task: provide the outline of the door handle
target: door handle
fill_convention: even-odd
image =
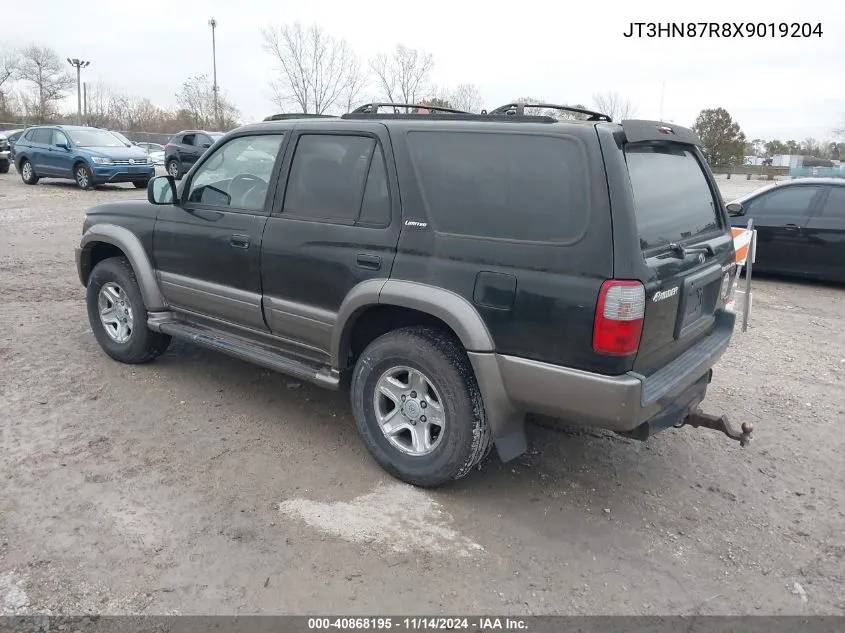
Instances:
[[[381,259],[379,256],[366,254],[357,254],[357,263],[359,267],[372,270],[376,270],[380,269],[381,265]]]
[[[799,226],[795,224],[790,223],[785,225],[784,224],[783,228],[788,231],[797,231],[801,228]]]
[[[230,243],[233,247],[237,248],[248,249],[250,245],[250,240],[249,236],[236,234],[231,236]]]

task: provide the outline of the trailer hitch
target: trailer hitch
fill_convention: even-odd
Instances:
[[[690,426],[694,428],[702,427],[711,429],[722,432],[730,438],[739,442],[742,447],[746,446],[752,441],[753,424],[749,422],[742,423],[740,431],[737,431],[731,424],[726,416],[717,416],[704,413],[699,409],[692,413],[684,419],[680,426]]]

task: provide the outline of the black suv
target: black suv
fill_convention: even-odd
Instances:
[[[212,145],[224,135],[220,132],[211,132],[200,130],[186,130],[175,134],[165,146],[165,164],[168,174],[179,181],[183,176]]]
[[[736,267],[729,221],[719,192],[690,129],[640,119],[613,124],[607,116],[592,112],[586,121],[559,121],[549,116],[527,116],[514,103],[481,115],[434,109],[429,114],[382,114],[374,103],[339,118],[287,119],[247,125],[225,135],[193,168],[178,188],[169,175],[151,181],[147,201],[105,203],[88,211],[76,257],[94,335],[108,356],[125,363],[145,363],[163,352],[173,336],[333,389],[348,388],[359,434],[377,461],[394,476],[416,485],[435,486],[467,474],[495,445],[502,460],[511,460],[526,450],[524,422],[527,413],[544,414],[644,439],[656,430],[685,424],[716,428],[745,445],[751,430],[734,431],[725,419],[699,412],[715,364],[730,342],[736,316],[728,308]]]

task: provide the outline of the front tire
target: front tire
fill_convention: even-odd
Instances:
[[[8,161],[4,161],[0,162],[0,174],[5,174],[9,172],[10,168],[10,162]]]
[[[140,364],[150,361],[164,352],[172,337],[147,329],[147,313],[133,269],[125,257],[115,257],[103,260],[96,265],[90,275],[87,286],[86,300],[89,322],[96,339],[105,353],[115,360],[129,364]]]
[[[387,471],[404,482],[420,487],[435,487],[465,476],[486,457],[492,444],[490,431],[480,393],[466,352],[453,336],[435,328],[411,327],[394,331],[379,337],[366,348],[356,363],[351,386],[352,408],[359,434],[376,461]]]
[[[90,168],[83,163],[77,163],[74,167],[74,176],[76,183],[80,189],[87,190],[94,188],[94,177]]]
[[[39,177],[35,174],[34,169],[30,161],[26,159],[23,159],[20,164],[20,173],[23,182],[28,185],[34,185],[38,183]]]
[[[144,180],[146,181],[133,181],[133,184],[135,188],[140,189],[144,189],[148,188],[149,180]]]

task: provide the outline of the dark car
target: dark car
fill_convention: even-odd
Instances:
[[[11,163],[11,144],[4,132],[0,131],[0,173],[8,173]]]
[[[28,128],[15,145],[15,165],[25,184],[34,185],[42,178],[74,179],[80,188],[89,189],[101,184],[132,182],[136,188],[145,188],[155,173],[155,168],[144,151],[134,146],[127,147],[122,141],[106,130],[83,126],[47,125]]]
[[[736,316],[728,308],[737,264],[728,218],[713,177],[691,130],[652,121],[613,122],[596,112],[589,121],[561,121],[549,116],[527,116],[513,103],[486,114],[382,114],[372,105],[338,118],[303,118],[261,122],[231,131],[201,157],[178,188],[170,174],[151,181],[147,201],[110,202],[88,210],[76,256],[94,336],[106,354],[123,363],[144,363],[164,352],[173,336],[332,389],[348,389],[359,435],[378,463],[395,476],[414,485],[435,486],[470,473],[494,443],[503,461],[525,452],[524,418],[529,412],[608,429],[642,441],[657,430],[684,425],[715,427],[745,445],[750,433],[699,411],[715,366],[731,339]]]
[[[11,162],[14,163],[15,151],[15,145],[18,139],[26,130],[24,129],[17,129],[13,130],[8,130],[1,133],[0,134],[4,135],[10,147],[11,153]]]
[[[777,183],[744,196],[727,205],[733,227],[745,227],[751,219],[758,235],[754,271],[841,282],[845,281],[845,179],[829,178],[801,178]]]
[[[165,164],[168,174],[179,181],[183,176],[215,141],[222,137],[223,133],[198,130],[186,130],[175,134],[165,146]]]

